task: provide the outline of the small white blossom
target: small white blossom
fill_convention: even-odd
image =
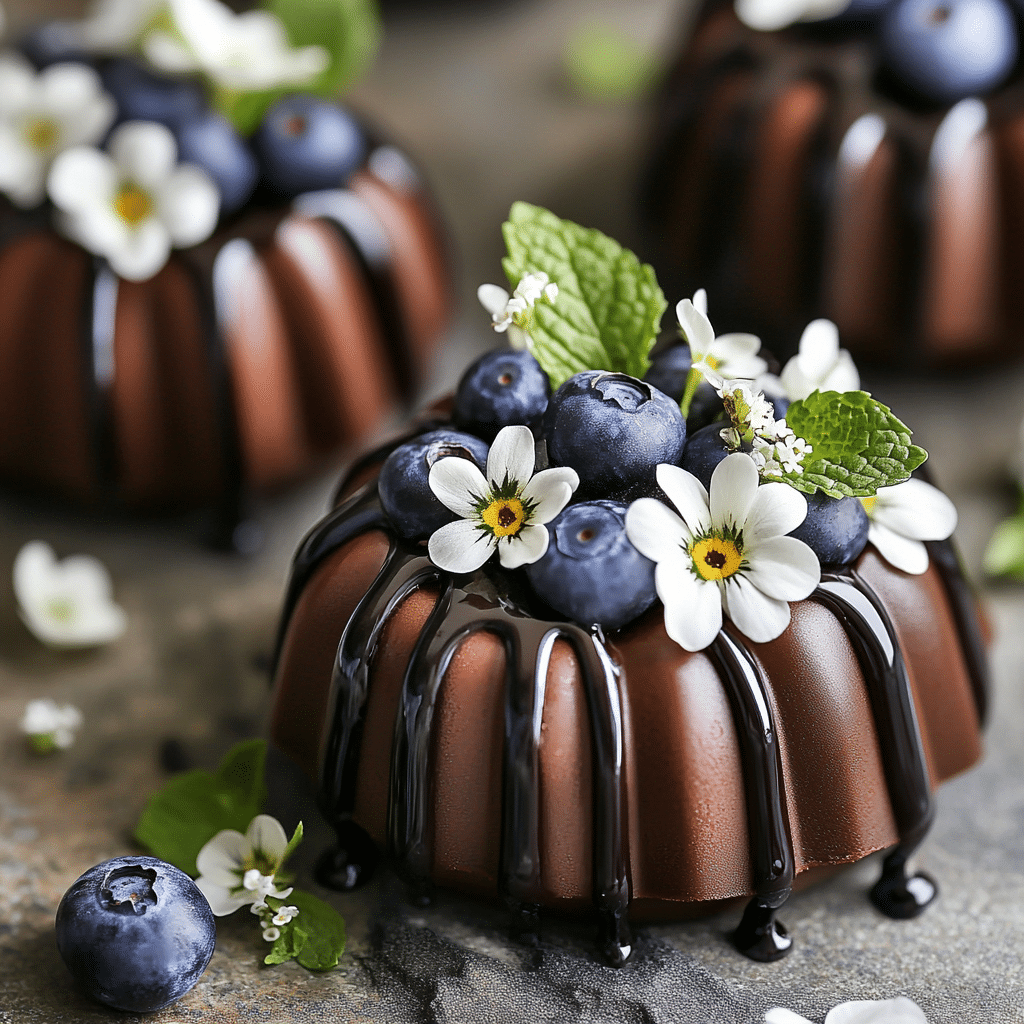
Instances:
[[[88,17],[75,26],[76,32],[82,46],[89,51],[112,53],[128,49],[138,42],[143,32],[166,6],[166,0],[97,0],[91,5]]]
[[[828,1012],[824,1024],[928,1024],[926,1016],[919,1006],[911,1000],[902,996],[892,1000],[843,1002]],[[790,1010],[777,1007],[766,1011],[765,1024],[813,1024],[808,1019]]]
[[[706,314],[706,294],[702,288],[695,295],[693,300],[683,299],[676,305],[676,314],[681,331],[691,349],[692,367],[714,384],[724,378],[755,379],[766,371],[767,363],[758,354],[761,340],[754,335],[745,333],[733,333],[717,336]]]
[[[58,562],[52,548],[44,542],[32,541],[23,546],[16,557],[13,568],[13,583],[20,616],[27,627],[39,640],[53,647],[70,649],[91,647],[111,642],[121,636],[128,624],[124,612],[112,599],[112,580],[103,564],[91,556],[77,555]]]
[[[952,501],[938,489],[922,480],[912,478],[894,486],[880,488],[875,496],[861,499],[869,516],[869,541],[890,564],[908,574],[921,575],[927,570],[929,559],[924,540],[942,540],[948,538],[956,527],[957,513]]]
[[[262,934],[263,939],[268,942],[275,942],[279,938],[281,933],[279,928],[274,926],[268,926],[263,929]]]
[[[504,288],[493,284],[482,284],[477,291],[478,299],[491,316],[493,329],[499,333],[508,332],[508,342],[513,349],[523,350],[530,348],[530,339],[527,330],[531,308],[543,298],[552,304],[558,297],[558,285],[550,281],[545,271],[524,274],[511,297]]]
[[[484,564],[497,549],[502,566],[512,568],[537,561],[546,551],[550,540],[545,525],[565,507],[580,482],[577,473],[569,467],[550,468],[535,474],[535,446],[531,429],[519,425],[503,427],[489,449],[485,477],[471,460],[453,457],[438,460],[430,470],[429,485],[438,499],[461,518],[436,530],[429,539],[428,552],[432,561],[441,568],[456,573],[472,572]]]
[[[282,905],[272,918],[273,924],[282,926],[287,924],[300,913],[297,907],[289,905]]]
[[[292,888],[277,889],[275,877],[280,868],[288,846],[288,840],[280,823],[270,815],[260,814],[253,818],[244,836],[235,830],[223,830],[206,843],[198,855],[196,864],[199,876],[195,883],[207,899],[215,916],[222,916],[232,913],[243,906],[250,905],[252,912],[257,913],[267,907],[266,897],[283,899],[292,893]]]
[[[807,325],[801,337],[798,354],[788,361],[782,372],[780,380],[786,395],[791,401],[805,399],[816,390],[844,392],[858,390],[860,386],[859,374],[848,351],[839,347],[838,329],[832,321],[818,318]]]
[[[21,731],[31,738],[36,749],[42,752],[52,748],[65,749],[73,745],[75,734],[82,724],[82,715],[78,708],[71,705],[58,706],[51,698],[30,700],[20,724]]]
[[[269,11],[257,10],[236,14],[218,0],[168,0],[167,6],[176,31],[170,32],[157,28],[143,35],[143,50],[153,65],[172,73],[201,72],[223,88],[244,91],[268,90],[281,86],[306,86],[327,68],[330,60],[328,52],[321,46],[292,47],[281,20]]]
[[[740,20],[749,27],[761,31],[774,31],[800,21],[815,21],[835,16],[843,12],[850,5],[850,0],[735,0],[735,11]]]
[[[664,607],[665,628],[669,636],[687,651],[703,650],[716,638],[726,613],[738,629],[754,642],[767,642],[781,635],[790,622],[789,602],[805,599],[819,583],[820,569],[815,553],[801,541],[787,535],[806,518],[806,498],[784,482],[760,484],[756,464],[749,455],[739,452],[728,455],[713,471],[710,494],[695,476],[675,465],[658,465],[656,480],[679,514],[657,499],[643,498],[633,502],[626,513],[626,536],[641,553],[656,563],[655,586]]]
[[[103,137],[116,117],[116,104],[104,91],[99,76],[92,68],[80,63],[60,62],[37,73],[28,62],[15,55],[0,56],[0,189],[17,205],[26,208],[36,206],[44,200],[46,177],[53,160],[62,152],[74,146],[92,144]]]
[[[150,122],[127,122],[113,132],[106,153],[94,148],[77,147],[60,155],[53,164],[48,185],[50,196],[63,215],[57,220],[64,233],[92,252],[105,257],[119,276],[136,281],[149,279],[165,265],[172,247],[189,247],[206,239],[216,226],[219,209],[219,191],[207,173],[196,165],[177,163],[177,147],[172,133],[163,125]]]
[[[803,459],[812,452],[812,446],[802,438],[796,436],[784,419],[775,420],[773,406],[757,388],[741,381],[727,380],[715,385],[733,425],[720,431],[720,435],[727,447],[734,451],[739,450],[744,441],[749,441],[753,448],[751,455],[761,477],[777,476],[783,473],[798,474],[803,472]]]

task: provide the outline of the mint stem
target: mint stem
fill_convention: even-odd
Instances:
[[[698,387],[704,379],[703,374],[691,366],[688,374],[684,391],[680,404],[680,409],[685,420],[688,416],[689,410]]]

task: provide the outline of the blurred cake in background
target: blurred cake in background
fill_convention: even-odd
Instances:
[[[656,265],[670,286],[681,295],[707,286],[723,328],[755,330],[781,354],[810,319],[826,315],[838,324],[846,345],[857,357],[914,369],[967,365],[1016,355],[1024,320],[1024,202],[1024,93],[1019,64],[1019,9],[1003,0],[867,0],[781,3],[776,0],[709,0],[660,94],[654,147],[643,199]]]

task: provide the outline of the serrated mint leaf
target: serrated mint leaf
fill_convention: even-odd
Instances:
[[[174,777],[148,801],[135,832],[135,838],[155,856],[172,864],[191,875],[196,875],[196,859],[203,846],[222,829],[233,829],[244,833],[252,820],[261,810],[266,798],[264,775],[266,744],[262,739],[240,742],[227,753],[215,775],[199,769]]]
[[[983,556],[983,566],[986,573],[993,576],[1000,576],[1019,581],[1024,579],[1024,513],[1018,512],[1015,516],[1003,521],[997,527],[989,541]]]
[[[288,898],[288,903],[298,908],[299,914],[293,923],[300,923],[307,936],[306,942],[296,956],[297,961],[309,970],[322,971],[335,967],[345,947],[346,937],[344,920],[331,906],[308,892],[295,888]]]
[[[841,392],[815,392],[805,399],[792,402],[786,414],[786,422],[796,435],[811,444],[812,453],[804,459],[801,472],[773,476],[808,494],[820,490],[833,497],[874,495],[880,487],[892,486],[909,478],[912,472],[926,460],[927,452],[911,443],[909,429],[885,406],[864,391]]]
[[[556,388],[577,373],[586,370],[608,370],[642,378],[650,365],[648,355],[656,338],[666,303],[653,269],[603,233],[559,218],[548,210],[519,201],[513,205],[502,232],[509,252],[502,265],[513,288],[526,273],[543,271],[559,290],[555,303],[537,302],[526,328],[532,340],[532,352]]]

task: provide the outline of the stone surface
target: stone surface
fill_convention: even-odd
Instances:
[[[916,922],[888,922],[864,898],[878,865],[870,860],[791,900],[781,916],[798,941],[792,956],[775,965],[755,965],[734,953],[727,940],[738,910],[697,923],[642,928],[634,961],[618,972],[598,963],[589,926],[546,918],[536,950],[509,941],[503,911],[441,893],[427,909],[408,905],[402,883],[385,870],[363,893],[329,897],[346,917],[351,944],[338,970],[316,976],[295,965],[262,967],[263,945],[250,914],[220,920],[217,952],[199,985],[177,1005],[147,1018],[157,1022],[421,1022],[620,1021],[755,1024],[772,1004],[788,1006],[819,1022],[837,1001],[907,994],[923,1005],[933,1023],[1024,1021],[1024,786],[1024,592],[1003,587],[988,594],[998,637],[993,654],[997,689],[985,763],[941,790],[935,827],[917,858],[943,888],[940,900]],[[52,921],[61,894],[83,870],[108,857],[132,851],[131,831],[145,800],[175,766],[213,766],[233,741],[261,732],[267,697],[265,670],[289,558],[302,534],[327,506],[329,479],[253,509],[268,535],[264,551],[250,562],[212,553],[199,544],[203,522],[137,523],[98,521],[19,501],[0,503],[0,1024],[138,1020],[97,1007],[76,992],[55,950]],[[562,84],[558,57],[574,22],[606,19],[664,48],[679,10],[673,0],[508,0],[504,3],[408,4],[392,16],[381,60],[354,99],[418,153],[450,218],[461,259],[463,311],[436,371],[430,392],[448,390],[467,361],[493,340],[474,298],[477,283],[500,280],[498,226],[513,199],[527,198],[637,245],[631,189],[640,161],[645,118],[635,106],[590,104],[573,98]],[[958,535],[969,566],[976,571],[985,539],[1010,502],[1001,473],[1017,442],[1024,374],[1017,368],[961,379],[869,378],[867,383],[912,425],[962,512]],[[72,655],[49,652],[32,639],[17,618],[6,573],[20,544],[37,536],[50,541],[62,555],[87,550],[107,562],[131,622],[126,638],[102,651]],[[74,748],[48,759],[31,756],[16,728],[27,701],[45,695],[80,706],[86,723]],[[301,885],[329,837],[308,795],[283,764],[275,764],[270,809],[290,824],[302,816],[309,834],[296,860]],[[42,13],[43,3],[7,1],[14,26]],[[71,14],[80,3],[48,0],[46,13]]]

